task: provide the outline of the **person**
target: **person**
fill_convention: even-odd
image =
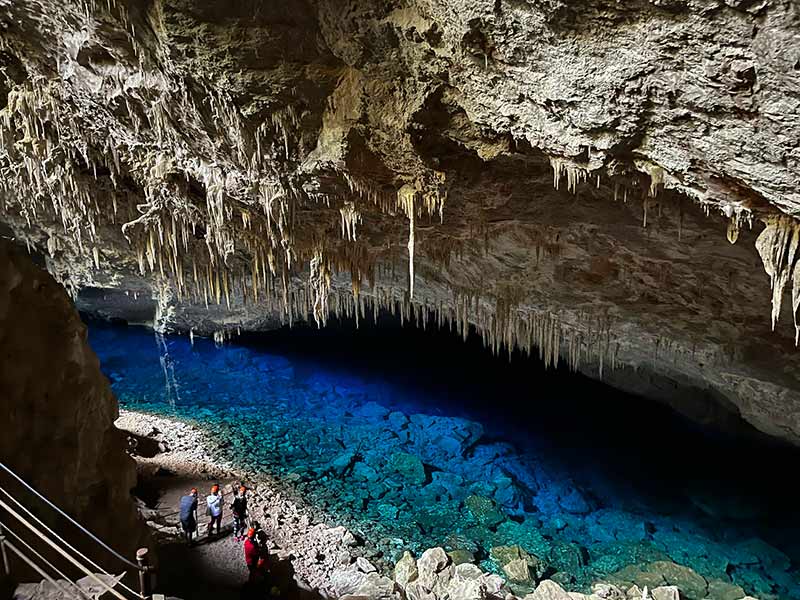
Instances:
[[[211,536],[213,529],[215,523],[217,527],[217,535],[221,534],[221,524],[224,501],[223,495],[218,484],[214,484],[211,488],[211,494],[206,498],[207,506],[207,513],[210,518],[210,520],[208,524],[207,535]]]
[[[244,544],[244,550],[245,562],[249,572],[248,582],[252,584],[256,579],[259,567],[259,561],[261,554],[261,552],[256,539],[256,529],[252,527],[248,529],[246,538]]]
[[[247,507],[246,486],[241,485],[232,503],[232,510],[234,518],[234,535],[236,541],[243,541],[245,538],[246,521],[248,512]]]
[[[179,505],[179,511],[181,526],[188,544],[192,546],[193,540],[193,535],[197,528],[198,492],[196,488],[192,488],[189,494],[181,497]]]

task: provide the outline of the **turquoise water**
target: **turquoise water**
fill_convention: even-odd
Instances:
[[[220,458],[281,478],[335,521],[346,524],[380,547],[390,563],[406,548],[418,553],[433,545],[472,552],[484,568],[500,571],[489,552],[495,546],[517,544],[546,563],[549,574],[576,589],[605,578],[629,579],[655,561],[671,561],[689,567],[711,582],[709,597],[727,598],[723,582],[736,584],[758,597],[800,598],[798,516],[789,489],[797,456],[794,452],[702,432],[649,401],[628,397],[572,374],[544,372],[534,360],[503,362],[438,333],[318,333],[304,330],[248,339],[219,348],[207,340],[175,336],[157,339],[151,330],[90,323],[90,339],[122,407],[193,420],[209,431],[220,444]]]

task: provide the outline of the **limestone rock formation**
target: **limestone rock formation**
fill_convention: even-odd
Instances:
[[[97,358],[87,343],[86,329],[65,291],[46,271],[36,266],[26,254],[0,239],[0,413],[3,417],[3,433],[0,437],[0,459],[26,481],[119,551],[132,558],[144,538],[144,528],[140,527],[131,494],[136,482],[135,465],[125,451],[125,440],[113,425],[118,410],[108,380],[101,374]],[[120,564],[106,562],[107,555],[31,497],[7,475],[1,474],[0,484],[82,550],[109,568],[125,570]],[[15,532],[25,531],[20,525]]]
[[[47,266],[88,311],[135,320],[159,319],[162,325],[223,338],[239,328],[259,329],[305,318],[323,325],[331,313],[362,317],[381,308],[400,313],[404,320],[480,330],[489,345],[538,352],[549,365],[562,357],[573,368],[670,403],[699,421],[723,424],[743,419],[765,434],[800,443],[800,364],[790,323],[800,304],[798,229],[800,166],[800,8],[787,0],[586,0],[230,0],[0,0],[0,216],[20,239],[47,255]]]

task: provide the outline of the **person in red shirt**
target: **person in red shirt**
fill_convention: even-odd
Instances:
[[[253,582],[259,569],[259,559],[261,554],[260,549],[256,540],[256,529],[251,527],[248,531],[246,539],[244,543],[244,552],[245,560],[249,573],[249,581]]]

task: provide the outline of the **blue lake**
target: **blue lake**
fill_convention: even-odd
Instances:
[[[405,548],[417,553],[434,546],[471,552],[484,568],[502,572],[494,547],[516,544],[541,560],[547,573],[575,590],[598,580],[655,581],[686,578],[695,596],[736,600],[735,584],[759,598],[799,598],[800,521],[792,484],[799,454],[794,450],[703,431],[653,402],[629,396],[565,371],[545,372],[537,361],[516,357],[510,362],[487,355],[473,339],[467,345],[444,334],[388,330],[296,331],[246,337],[219,348],[208,340],[176,335],[158,339],[151,330],[91,322],[89,337],[122,407],[194,421],[221,442],[220,458],[276,476],[330,516],[330,521],[345,523],[381,548],[390,562]],[[671,562],[688,567],[707,580],[694,580],[692,572],[671,570]]]

